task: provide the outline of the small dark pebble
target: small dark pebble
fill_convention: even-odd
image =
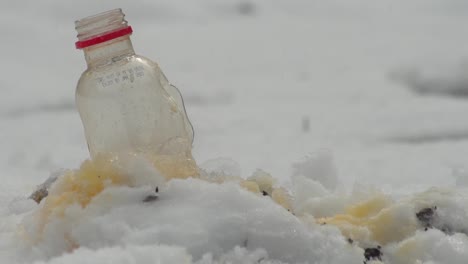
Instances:
[[[347,241],[348,243],[353,244],[354,241],[352,240],[354,239],[348,238]]]
[[[158,198],[158,196],[154,195],[150,195],[146,196],[143,200],[143,202],[152,202],[157,200]]]
[[[262,191],[263,196],[268,196],[269,195],[266,191]]]
[[[382,247],[378,246],[375,248],[366,248],[364,254],[364,258],[365,256],[366,261],[373,260],[382,260],[382,255],[381,248]]]

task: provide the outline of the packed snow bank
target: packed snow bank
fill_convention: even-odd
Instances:
[[[363,263],[363,250],[347,242],[336,228],[319,226],[312,221],[303,222],[274,200],[274,192],[279,189],[269,185],[271,198],[267,191],[267,175],[258,172],[248,181],[235,181],[233,176],[218,175],[220,183],[213,183],[215,174],[195,176],[188,179],[173,179],[164,184],[161,180],[161,174],[155,169],[153,177],[149,177],[148,169],[142,170],[146,173],[129,173],[127,165],[135,162],[125,162],[125,167],[111,166],[120,163],[100,161],[88,161],[76,172],[59,177],[51,187],[48,195],[39,205],[24,216],[16,238],[19,248],[18,261],[42,260],[56,263],[92,255],[98,259],[107,253],[124,249],[125,253],[113,255],[141,263],[140,259],[164,259],[164,263],[188,263],[193,260],[208,263],[236,258],[243,263],[249,259],[265,260],[270,259],[293,263],[315,261],[319,263]],[[155,246],[153,251],[148,251],[149,246]],[[256,183],[256,189],[249,188]]]
[[[304,262],[317,259],[320,263],[341,263],[345,260],[353,260],[347,263],[362,263],[362,250],[349,245],[342,237],[337,229],[318,229],[308,227],[281,207],[267,199],[255,195],[243,190],[234,184],[213,184],[193,179],[188,180],[173,180],[162,190],[158,199],[152,202],[142,202],[153,191],[149,188],[110,187],[94,198],[86,208],[72,206],[65,211],[63,217],[52,219],[44,229],[42,236],[43,240],[34,246],[38,252],[32,259],[46,259],[59,256],[77,247],[100,251],[102,248],[130,245],[146,247],[152,245],[173,245],[185,248],[194,261],[202,258],[205,253],[209,252],[217,259],[237,246],[242,246],[248,250],[265,249],[271,258],[289,262]],[[34,215],[25,219],[24,226],[28,232],[37,232],[37,219]],[[164,263],[178,263],[170,261]]]
[[[0,247],[0,260],[12,263],[149,263],[357,263],[465,263],[468,250],[467,224],[468,198],[465,190],[431,189],[422,193],[401,197],[391,196],[375,189],[358,186],[349,193],[324,187],[317,173],[335,173],[330,157],[327,153],[314,156],[294,165],[301,174],[294,176],[290,195],[292,199],[290,211],[270,194],[281,189],[272,182],[266,172],[258,171],[247,181],[231,175],[225,169],[222,173],[202,170],[191,178],[166,180],[151,163],[140,158],[123,162],[86,161],[78,171],[65,173],[52,184],[47,197],[38,204],[29,199],[15,199],[4,214],[0,231],[3,237]]]

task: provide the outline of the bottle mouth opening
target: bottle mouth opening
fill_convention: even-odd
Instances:
[[[118,8],[80,19],[75,21],[75,29],[79,32],[77,36],[78,40],[75,44],[77,49],[81,49],[107,41],[123,36],[131,34],[133,32],[132,28],[128,25],[126,20],[124,19],[125,15],[120,8]]]

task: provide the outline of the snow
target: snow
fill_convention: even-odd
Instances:
[[[188,259],[209,261],[205,255],[209,253],[214,259],[227,258],[232,250],[241,245],[241,250],[252,252],[261,248],[268,253],[268,257],[287,262],[307,262],[314,259],[320,263],[344,263],[344,260],[359,264],[362,260],[362,249],[348,245],[336,228],[319,228],[303,224],[299,219],[267,197],[254,194],[242,189],[235,183],[215,184],[196,179],[179,180],[175,179],[160,189],[156,201],[142,202],[146,197],[154,192],[153,188],[146,185],[138,187],[109,186],[92,199],[85,208],[76,203],[66,207],[62,214],[53,212],[44,201],[40,206],[27,213],[20,224],[22,237],[19,241],[19,261],[30,261],[40,259],[54,261],[67,251],[71,255],[80,254],[87,255],[89,251],[73,250],[75,245],[99,252],[97,257],[101,256],[100,249],[133,246],[129,251],[138,262],[149,245],[176,245]],[[67,181],[59,179],[49,192],[50,198],[63,191],[61,186]],[[173,263],[182,257],[176,253],[167,263]],[[46,222],[42,221],[44,214],[48,214]],[[339,254],[330,254],[334,252],[343,252]]]
[[[0,190],[0,262],[11,263],[237,263],[363,263],[363,248],[377,246],[376,238],[382,242],[382,262],[387,263],[465,263],[467,251],[467,182],[468,124],[464,119],[468,111],[466,69],[468,4],[462,0],[369,1],[288,1],[242,0],[214,1],[157,0],[136,3],[122,1],[0,2],[0,30],[4,38],[2,45],[0,116],[0,171],[2,179]],[[137,52],[157,61],[167,76],[183,93],[189,115],[195,130],[194,157],[211,178],[250,177],[260,182],[258,189],[265,189],[271,174],[277,187],[286,186],[292,199],[292,214],[270,198],[246,191],[233,180],[219,185],[203,179],[173,180],[164,185],[158,171],[141,160],[133,160],[124,167],[132,182],[125,186],[109,186],[85,207],[70,205],[62,218],[52,218],[44,230],[42,243],[31,245],[23,235],[37,233],[37,214],[43,207],[26,198],[51,175],[63,175],[63,169],[75,169],[88,155],[80,120],[74,106],[74,89],[79,76],[84,69],[84,57],[72,46],[75,40],[74,19],[121,6],[134,30],[132,40]],[[417,221],[416,212],[437,206],[428,231]],[[154,184],[162,185],[157,201],[143,204],[142,199],[154,191]],[[68,235],[81,246],[70,252],[65,240]],[[345,231],[356,236],[352,244],[348,243]],[[338,223],[321,225],[317,219]],[[388,227],[388,233],[382,232],[376,227]],[[305,129],[303,120],[308,120],[309,129]]]

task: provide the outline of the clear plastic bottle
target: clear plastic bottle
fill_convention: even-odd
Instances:
[[[128,152],[145,153],[154,155],[184,153],[191,156],[191,146],[193,139],[193,129],[186,114],[182,97],[177,88],[171,85],[160,69],[157,64],[146,58],[135,54],[130,38],[132,30],[125,20],[121,9],[115,9],[79,20],[75,22],[79,40],[76,44],[77,49],[83,49],[88,68],[80,77],[76,91],[76,104],[82,120],[89,149],[92,158],[100,154]]]

